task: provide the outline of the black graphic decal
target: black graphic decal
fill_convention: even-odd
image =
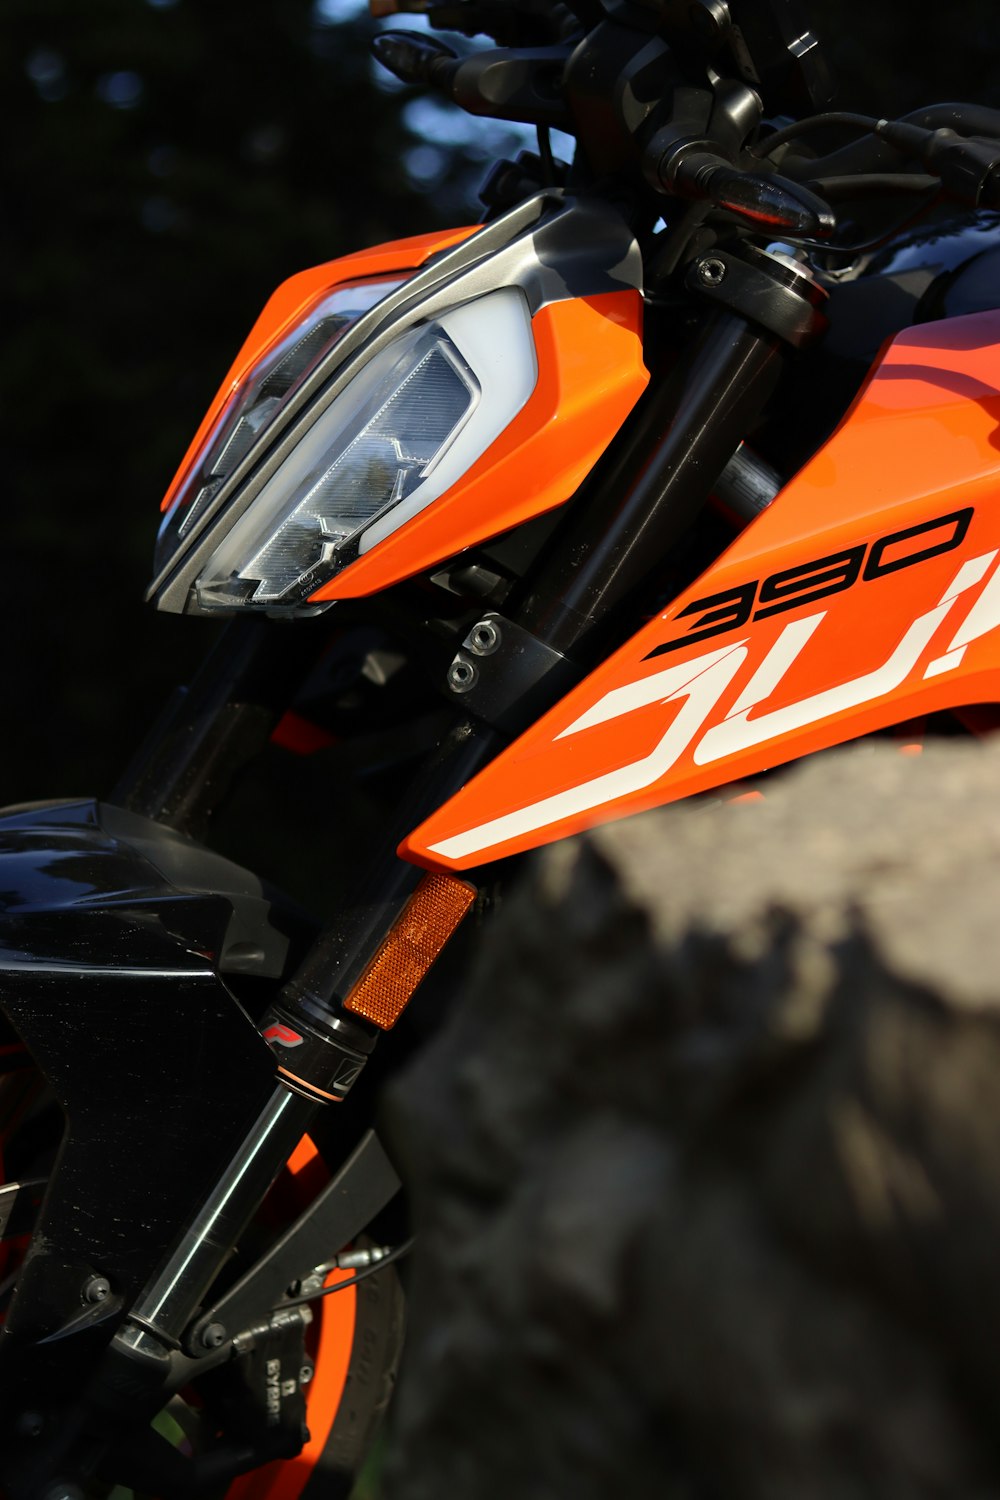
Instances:
[[[961,546],[968,532],[974,513],[973,506],[884,536],[867,548],[866,543],[771,574],[758,589],[757,580],[692,602],[677,615],[675,623],[695,615],[685,634],[655,647],[644,659],[650,659],[738,628],[753,618],[755,622],[848,589],[860,579],[868,582],[949,552]],[[945,535],[910,550],[906,545],[941,532]]]
[[[849,588],[857,581],[865,553],[865,545],[861,546],[777,573],[766,579],[760,591],[759,603],[767,607],[758,609],[753,617],[756,621]]]
[[[677,639],[658,646],[643,659],[648,659],[737,628],[749,621],[758,585],[756,580],[738,588],[722,592],[693,602],[679,613],[678,620],[694,614],[702,616],[688,627],[689,633]]]
[[[957,548],[965,538],[973,515],[972,507],[886,536],[873,544],[864,571],[864,580],[868,581],[919,563]],[[919,550],[886,559],[885,552],[914,538],[927,535],[946,527],[952,527],[952,534]]]

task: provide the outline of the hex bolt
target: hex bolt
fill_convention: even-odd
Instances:
[[[227,1335],[225,1327],[220,1323],[214,1322],[208,1324],[202,1331],[200,1335],[200,1342],[203,1348],[210,1350],[218,1349],[226,1341]]]
[[[498,649],[502,641],[500,629],[493,620],[483,620],[474,626],[467,640],[467,645],[476,655],[485,656],[492,654]]]
[[[96,1275],[89,1278],[85,1283],[82,1290],[84,1301],[90,1304],[98,1304],[107,1299],[111,1291],[110,1282],[104,1277]]]
[[[314,1367],[308,1364],[304,1364],[299,1371],[299,1386],[307,1385],[313,1379],[314,1373]]]
[[[459,655],[452,662],[448,670],[447,679],[450,688],[457,693],[465,693],[472,689],[478,679],[478,671],[474,664]]]
[[[706,285],[714,287],[720,285],[724,280],[727,274],[727,267],[725,262],[717,257],[706,257],[698,262],[697,273],[701,281]]]

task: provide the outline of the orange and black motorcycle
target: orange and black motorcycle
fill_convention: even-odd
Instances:
[[[407,1054],[460,977],[470,943],[524,852],[612,817],[741,784],[807,753],[914,721],[974,729],[992,721],[1000,672],[1000,113],[969,104],[938,105],[896,122],[833,111],[821,51],[792,0],[376,0],[378,11],[418,10],[456,37],[457,52],[422,31],[381,31],[379,61],[474,113],[536,125],[540,149],[493,169],[481,225],[370,248],[292,277],[267,303],[165,497],[150,598],[159,609],[230,620],[197,679],[172,702],[110,799],[14,807],[0,819],[0,1001],[10,1026],[0,1077],[2,1288],[0,1485],[10,1500],[95,1496],[324,1498],[347,1491],[390,1393],[403,1320],[395,1262],[408,1245],[398,1177],[372,1126],[376,1083]],[[554,159],[550,129],[576,136],[573,164]]]

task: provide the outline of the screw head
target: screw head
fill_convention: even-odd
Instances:
[[[449,667],[447,677],[450,688],[457,693],[465,693],[472,689],[478,679],[478,671],[474,664],[461,656],[456,656]]]
[[[227,1336],[225,1327],[220,1323],[214,1322],[207,1325],[202,1331],[200,1337],[200,1343],[204,1349],[218,1349],[226,1340]]]
[[[470,633],[466,644],[476,655],[486,656],[495,652],[501,644],[502,638],[500,629],[493,620],[483,620],[476,624]]]
[[[299,1371],[299,1382],[300,1386],[307,1385],[313,1379],[314,1373],[314,1367],[308,1364],[304,1364]]]
[[[697,272],[700,280],[706,285],[715,287],[723,282],[727,274],[727,267],[725,262],[718,257],[710,256],[702,259],[698,264]]]
[[[111,1291],[110,1283],[106,1278],[94,1275],[86,1281],[82,1290],[84,1301],[90,1304],[98,1304],[107,1299]]]

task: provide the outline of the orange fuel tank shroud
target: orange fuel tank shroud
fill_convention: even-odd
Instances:
[[[310,306],[343,282],[387,275],[399,271],[412,271],[424,265],[433,255],[471,236],[479,226],[464,227],[405,238],[362,250],[303,271],[284,281],[269,298],[199,427],[160,506],[162,511],[168,510],[219,417],[256,363],[303,317]]]
[[[552,303],[541,308],[531,322],[539,368],[536,386],[524,407],[462,479],[436,501],[309,596],[313,602],[351,598],[375,593],[557,506],[569,498],[603,452],[642,393],[649,379],[642,357],[642,299],[637,291],[624,290]]]
[[[1000,312],[989,312],[908,329],[889,344],[841,426],[770,506],[666,612],[655,618],[406,839],[399,853],[431,869],[466,869],[576,832],[600,822],[711,789],[918,715],[975,703],[1000,701]]]

